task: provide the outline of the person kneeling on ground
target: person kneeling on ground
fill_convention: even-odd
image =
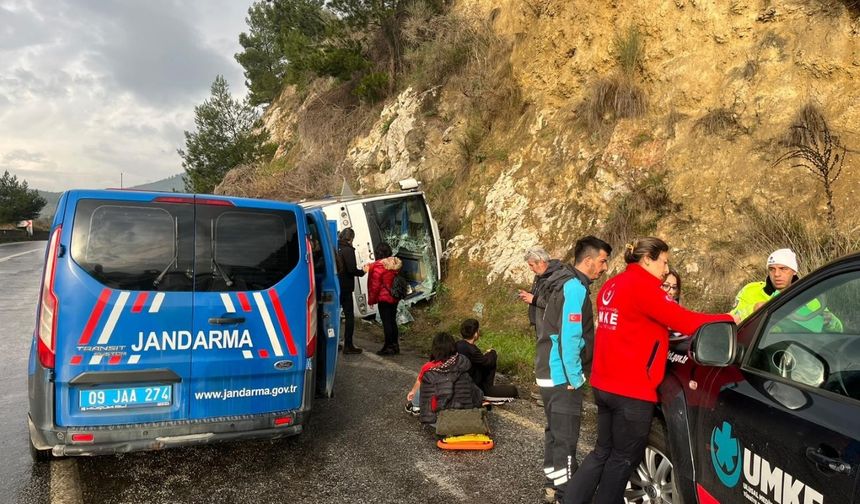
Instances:
[[[429,362],[422,367],[417,380],[407,395],[409,402],[406,409],[414,415],[418,415],[421,422],[427,424],[435,424],[437,412],[446,409],[468,409],[481,407],[483,396],[480,389],[473,383],[469,373],[471,366],[468,358],[457,353],[454,339],[449,333],[441,332],[434,336]]]
[[[510,401],[519,396],[516,387],[509,385],[495,385],[495,378],[498,356],[496,350],[490,349],[486,352],[482,352],[475,344],[480,337],[479,322],[474,319],[467,319],[462,322],[460,329],[462,339],[456,342],[457,351],[468,358],[471,364],[470,375],[473,381],[483,392],[485,401],[492,403],[502,403]]]

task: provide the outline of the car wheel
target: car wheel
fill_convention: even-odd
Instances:
[[[625,492],[625,501],[630,504],[647,503],[670,504],[681,503],[680,496],[677,495],[675,486],[673,468],[668,449],[665,426],[661,419],[655,418],[649,436],[644,458],[637,468],[632,473]]]
[[[28,439],[29,448],[31,457],[34,462],[38,463],[49,462],[53,458],[51,450],[39,450],[33,445],[32,440]]]

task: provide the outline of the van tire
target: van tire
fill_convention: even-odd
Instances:
[[[31,440],[28,436],[28,442],[31,459],[36,463],[43,463],[51,461],[54,458],[52,454],[51,450],[41,450],[36,448]]]
[[[661,418],[655,417],[652,422],[644,459],[632,473],[625,492],[625,502],[629,504],[647,503],[664,504],[675,504],[682,503],[681,496],[677,491],[674,471],[668,447],[665,423]]]

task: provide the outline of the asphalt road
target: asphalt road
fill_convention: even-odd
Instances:
[[[425,359],[415,353],[383,358],[370,352],[341,357],[333,399],[316,401],[310,425],[300,436],[276,441],[242,442],[90,458],[74,458],[34,465],[29,458],[26,423],[27,402],[26,385],[27,362],[45,242],[0,245],[0,340],[4,359],[0,369],[0,450],[0,502],[53,503],[425,503],[429,502],[540,503],[543,429],[543,410],[528,399],[493,409],[490,421],[496,448],[486,452],[446,452],[435,448],[435,436],[402,410],[406,393]],[[359,324],[357,342],[375,350],[382,333],[375,325]],[[587,409],[580,450],[587,450],[593,443],[593,406]]]

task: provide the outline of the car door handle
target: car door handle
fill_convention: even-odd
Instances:
[[[213,317],[208,319],[209,324],[218,325],[240,324],[245,322],[245,317]]]
[[[826,456],[822,452],[820,448],[807,447],[806,454],[807,458],[819,465],[827,468],[834,472],[842,474],[851,474],[851,465],[840,459]]]

